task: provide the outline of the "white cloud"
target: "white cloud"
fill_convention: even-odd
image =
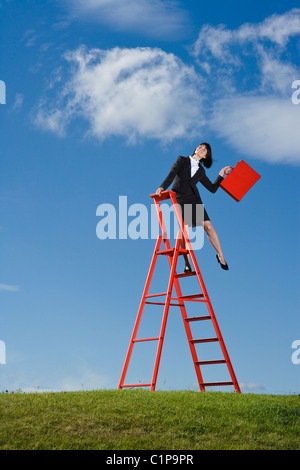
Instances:
[[[136,32],[148,36],[173,38],[183,33],[188,23],[187,13],[178,7],[177,2],[168,0],[70,0],[66,0],[66,4],[73,19],[94,21],[101,24],[108,25],[112,30],[121,31]]]
[[[224,138],[231,146],[243,156],[253,157],[266,160],[272,163],[280,163],[284,162],[296,164],[300,164],[300,108],[292,104],[291,100],[275,97],[238,96],[234,98],[219,100],[214,109],[211,120],[211,126],[219,136]]]
[[[25,31],[24,39],[26,47],[32,47],[37,43],[35,42],[39,39],[39,35],[36,32],[36,31],[32,29]]]
[[[256,35],[255,30],[257,30],[259,38],[263,39],[267,39],[281,46],[285,46],[291,37],[299,35],[300,31],[300,8],[295,8],[282,15],[275,14],[268,18],[263,22],[258,25],[251,34],[253,34],[255,39]],[[251,26],[245,25],[240,29],[240,38],[249,36],[249,31],[247,34],[247,28],[251,33]]]
[[[65,128],[68,122],[69,117],[67,112],[63,114],[63,111],[56,109],[47,109],[43,107],[45,103],[43,99],[40,104],[36,115],[33,119],[34,123],[39,127],[44,130],[48,130],[55,133],[60,136],[66,136]]]
[[[113,380],[109,377],[98,373],[91,370],[87,367],[79,371],[78,376],[73,376],[67,377],[61,380],[59,384],[56,385],[56,390],[67,391],[92,390],[97,390],[105,388],[110,386]]]
[[[192,52],[207,73],[217,73],[219,78],[223,75],[234,77],[241,70],[245,73],[248,67],[248,75],[254,76],[258,73],[260,82],[266,82],[267,86],[277,85],[277,91],[285,91],[289,79],[300,71],[298,67],[288,62],[287,49],[288,43],[295,37],[300,35],[300,9],[294,9],[282,15],[273,15],[258,24],[245,23],[235,30],[229,30],[223,25],[214,26],[204,25],[201,29],[197,40],[193,47]]]
[[[266,388],[262,385],[257,383],[250,382],[246,382],[244,383],[240,383],[240,386],[243,391],[250,391],[257,390],[264,391],[265,389]]]
[[[216,87],[209,90],[211,99],[207,106],[210,111],[210,125],[217,135],[223,138],[235,149],[243,155],[264,159],[270,162],[300,164],[300,136],[299,132],[300,120],[300,106],[291,104],[292,83],[300,77],[300,68],[296,63],[299,53],[292,43],[293,38],[300,36],[300,9],[294,9],[282,15],[275,14],[258,24],[244,24],[235,30],[228,29],[223,25],[216,26],[204,25],[193,48],[193,53],[198,63],[206,73],[208,86],[213,76]]]
[[[112,136],[122,136],[132,143],[141,138],[156,139],[166,143],[178,138],[193,137],[208,128],[244,156],[265,159],[270,162],[298,164],[300,160],[299,131],[300,105],[292,104],[292,83],[300,78],[300,69],[296,60],[292,40],[300,34],[300,9],[294,9],[282,15],[273,15],[258,24],[244,24],[232,31],[223,25],[216,26],[204,25],[193,48],[193,56],[201,67],[196,73],[194,66],[185,64],[175,55],[156,48],[113,49],[105,50],[80,48],[67,54],[68,67],[58,69],[47,91],[56,95],[41,101],[35,116],[35,123],[40,127],[62,136],[66,134],[69,125],[78,118],[84,118],[87,124],[87,134],[102,140]],[[73,0],[72,5],[90,16],[101,8],[111,8],[112,3],[121,8],[121,1]],[[138,3],[132,0],[132,8],[145,7],[145,2]],[[163,2],[146,2],[154,8]],[[69,74],[66,80],[66,68]]]
[[[300,8],[295,8],[282,15],[275,14],[267,18],[262,22],[257,24],[245,23],[235,30],[226,29],[225,25],[219,25],[216,27],[209,25],[204,25],[201,30],[194,46],[194,51],[195,55],[208,54],[224,62],[229,62],[238,60],[238,55],[234,54],[233,47],[237,45],[241,46],[247,43],[253,43],[254,45],[258,42],[270,41],[272,43],[282,47],[286,46],[290,38],[300,34]]]
[[[24,99],[24,98],[23,94],[17,93],[16,92],[15,101],[13,107],[13,111],[17,111],[18,110],[22,107]]]
[[[18,375],[8,377],[6,381],[9,385],[9,388],[13,390],[20,389],[24,393],[31,393],[68,392],[79,391],[98,390],[116,386],[116,380],[114,380],[110,377],[94,371],[85,364],[81,364],[75,368],[73,373],[65,377],[61,377],[56,376],[54,378],[47,374],[43,376],[35,377],[17,374]],[[52,383],[48,386],[34,385],[39,384],[42,383]]]
[[[200,93],[201,83],[193,68],[184,64],[175,56],[158,49],[145,48],[125,49],[116,48],[106,51],[96,49],[88,51],[82,48],[65,55],[71,66],[71,77],[59,94],[58,105],[54,108],[41,102],[35,121],[41,127],[63,135],[69,123],[78,116],[83,117],[88,121],[90,133],[101,140],[113,135],[126,137],[132,143],[139,137],[158,139],[167,142],[193,132],[202,124],[200,113],[202,102]]]
[[[247,92],[251,89],[256,92],[265,93],[272,91],[290,96],[290,87],[292,82],[300,73],[300,69],[292,61],[290,54],[287,54],[288,44],[296,36],[300,36],[300,9],[294,9],[282,15],[274,15],[257,24],[245,23],[235,30],[229,30],[223,25],[214,26],[206,25],[202,27],[192,51],[198,62],[207,73],[218,79],[218,87],[222,89],[222,83],[226,83],[224,88],[228,91],[228,84],[233,92],[239,90],[247,84]],[[300,55],[298,51],[295,60]]]
[[[261,78],[261,90],[267,92],[276,92],[284,96],[288,93],[290,96],[290,91],[291,85],[295,77],[300,77],[300,72],[294,64],[281,60],[269,52],[265,51],[261,46],[259,49],[259,63]]]
[[[19,291],[20,289],[20,287],[18,286],[4,284],[0,284],[0,291],[15,292]]]

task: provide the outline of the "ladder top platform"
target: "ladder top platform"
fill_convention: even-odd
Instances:
[[[165,191],[162,191],[160,195],[161,196],[159,196],[154,193],[155,194],[150,194],[150,198],[151,197],[156,200],[164,200],[168,199],[173,195],[175,196],[176,193],[174,191],[170,191],[169,190]]]

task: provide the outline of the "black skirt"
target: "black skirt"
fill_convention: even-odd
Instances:
[[[181,209],[182,217],[185,225],[193,227],[199,226],[203,225],[203,221],[209,221],[210,219],[205,208],[201,199],[198,195],[195,194],[182,196],[175,194],[176,200]]]

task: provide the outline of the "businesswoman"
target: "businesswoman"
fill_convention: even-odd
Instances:
[[[201,143],[195,150],[192,156],[185,157],[179,156],[177,160],[173,165],[169,174],[155,193],[158,195],[163,191],[167,189],[174,180],[172,189],[176,194],[176,199],[182,210],[182,215],[187,232],[189,226],[195,227],[202,224],[210,242],[216,251],[216,257],[222,269],[228,270],[228,266],[224,258],[218,235],[211,222],[206,210],[204,209],[204,220],[199,220],[197,209],[197,205],[203,204],[198,190],[196,185],[199,181],[210,192],[215,193],[223,179],[223,175],[231,168],[228,166],[224,167],[213,184],[207,176],[203,167],[210,168],[212,164],[212,154],[210,145],[207,143]],[[185,272],[191,272],[191,267],[189,257],[185,254]],[[181,247],[185,248],[184,239]]]

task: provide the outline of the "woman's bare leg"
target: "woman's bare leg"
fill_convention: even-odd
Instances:
[[[221,247],[218,235],[211,222],[209,221],[204,221],[204,229],[210,242],[216,251],[219,259],[222,264],[226,264]]]

